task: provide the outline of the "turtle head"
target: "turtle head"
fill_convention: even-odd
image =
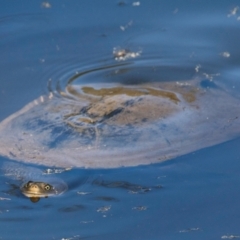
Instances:
[[[20,189],[22,193],[26,196],[30,198],[39,198],[51,196],[56,194],[55,188],[50,184],[49,183],[41,182],[28,181],[28,182],[23,184]]]

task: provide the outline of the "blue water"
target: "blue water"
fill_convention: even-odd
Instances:
[[[113,49],[118,46],[136,52],[141,51],[141,57],[127,61],[141,61],[148,66],[157,62],[160,69],[157,73],[150,76],[135,72],[131,74],[134,80],[148,77],[172,81],[180,79],[190,79],[195,76],[225,83],[229,86],[229,92],[238,98],[240,85],[239,79],[240,37],[240,12],[234,13],[239,1],[202,1],[198,0],[172,1],[143,0],[139,1],[122,1],[98,0],[66,1],[59,0],[49,2],[50,6],[42,1],[21,1],[17,2],[1,1],[0,16],[0,120],[4,119],[41,95],[47,93],[47,85],[50,78],[54,82],[63,81],[74,75],[76,71],[115,61],[113,55]],[[239,221],[240,180],[239,176],[240,164],[239,138],[222,144],[208,148],[158,164],[128,168],[106,170],[98,169],[94,170],[74,169],[58,175],[68,183],[69,190],[61,196],[45,198],[35,204],[23,196],[18,187],[21,181],[9,178],[1,172],[0,197],[0,239],[117,239],[210,239],[223,239],[240,238]],[[11,161],[1,156],[1,163]],[[86,76],[86,82],[95,76]],[[47,167],[39,166],[43,171]],[[103,78],[95,81],[102,82]]]

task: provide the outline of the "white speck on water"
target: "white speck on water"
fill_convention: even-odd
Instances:
[[[230,57],[230,53],[226,51],[221,53],[220,54],[220,55],[226,58],[229,58]]]
[[[233,8],[227,16],[228,17],[230,17],[236,15],[239,9],[239,7],[237,6]]]
[[[136,206],[138,207],[134,207],[131,209],[139,211],[143,211],[147,210],[147,206]]]
[[[120,26],[120,28],[123,32],[124,31],[131,26],[132,26],[133,22],[132,20],[130,21],[124,26]]]
[[[212,74],[203,73],[203,74],[206,78],[207,79],[211,81],[212,81],[214,77],[219,76],[220,76],[220,73]]]
[[[201,66],[199,63],[197,66],[196,64],[195,71],[198,72],[200,71],[198,70],[202,67]]]
[[[224,235],[220,238],[225,239],[233,239],[240,238],[240,236],[238,235]]]
[[[138,192],[137,191],[129,190],[128,193],[131,194],[138,194]]]
[[[180,232],[178,233],[184,233],[193,231],[197,231],[201,230],[201,229],[197,227],[198,228],[190,228],[178,231]]]
[[[124,61],[131,58],[135,58],[140,56],[141,55],[141,51],[133,52],[130,51],[130,50],[117,47],[116,47],[114,48],[113,49],[113,55],[115,60],[118,61]]]
[[[133,1],[132,6],[140,6],[140,2],[138,1],[139,2],[134,2]]]
[[[191,84],[187,82],[178,82],[177,80],[176,85],[181,86],[191,86]]]
[[[12,200],[9,198],[4,198],[0,197],[0,199],[1,201],[6,200]]]
[[[86,195],[91,194],[91,192],[77,192],[78,195]]]
[[[49,168],[47,169],[42,173],[45,174],[57,174],[67,171],[69,171],[73,168],[52,168],[54,169]]]
[[[48,97],[50,98],[48,99],[52,99],[53,98],[53,94],[54,93],[50,92]]]
[[[48,2],[42,2],[41,6],[44,8],[51,8],[51,4]]]
[[[104,206],[97,209],[97,212],[102,212],[103,213],[109,211],[111,209],[111,205],[107,206]]]
[[[80,239],[80,235],[75,235],[75,236],[68,238],[63,238],[60,240],[69,240]]]

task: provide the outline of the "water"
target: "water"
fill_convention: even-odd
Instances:
[[[239,13],[237,9],[237,1],[219,1],[218,4],[206,1],[141,1],[137,2],[129,1],[109,1],[83,1],[73,2],[61,1],[41,2],[24,2],[12,4],[5,2],[1,4],[0,17],[0,41],[1,57],[0,120],[4,119],[41,95],[49,94],[47,86],[50,78],[55,90],[57,81],[61,84],[79,72],[111,63],[141,62],[142,66],[159,66],[157,73],[151,75],[151,79],[175,81],[197,77],[217,83],[227,85],[228,92],[237,99],[239,94],[239,72],[238,68],[239,48]],[[129,168],[102,170],[73,169],[55,175],[65,181],[70,189],[61,196],[45,198],[34,204],[22,195],[18,187],[21,183],[20,179],[8,177],[2,172],[1,176],[0,235],[1,239],[124,239],[228,239],[240,237],[238,224],[239,180],[239,138],[231,141],[182,156],[163,163]],[[118,47],[129,50],[140,55],[123,61],[114,60],[113,50]],[[142,81],[148,77],[148,72],[135,72],[129,73],[127,81],[130,75],[133,82]],[[91,81],[97,75],[91,74],[82,78],[86,82]],[[10,162],[7,158],[1,157],[1,163]],[[106,78],[102,76],[95,81],[104,82]],[[46,170],[45,166],[37,166],[41,170]]]

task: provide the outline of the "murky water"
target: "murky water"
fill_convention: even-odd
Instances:
[[[1,125],[1,154],[9,157],[1,157],[0,218],[1,223],[0,239],[163,239],[227,239],[240,238],[238,222],[238,204],[240,196],[237,191],[239,184],[239,116],[239,41],[240,15],[237,1],[220,1],[216,4],[205,1],[109,1],[84,1],[72,2],[62,1],[40,2],[3,3],[0,10],[0,38],[1,60],[0,117],[1,121],[20,110],[28,103],[35,104],[33,110],[23,118],[10,118],[10,125]],[[115,94],[127,94],[131,99],[133,94],[141,97],[148,91],[155,97],[161,93],[149,88],[149,84],[165,84],[166,89],[189,84],[198,90],[201,97],[196,104],[205,110],[187,116],[195,116],[193,124],[195,131],[201,135],[194,139],[194,134],[187,137],[163,138],[171,150],[184,146],[178,154],[169,154],[168,161],[143,166],[108,169],[94,169],[94,166],[108,167],[110,161],[102,156],[103,165],[92,164],[93,169],[76,168],[64,169],[59,167],[67,167],[67,155],[74,158],[77,152],[58,152],[50,155],[43,148],[45,140],[54,149],[66,149],[76,141],[75,136],[69,140],[66,145],[61,145],[71,132],[67,131],[62,134],[48,136],[55,123],[55,133],[62,133],[62,125],[58,125],[56,108],[65,114],[76,104],[62,105],[62,99],[80,98],[91,102],[80,121],[74,114],[68,115],[67,123],[79,130],[91,124],[99,124],[104,120],[100,114],[103,110],[101,103],[94,105],[99,96],[111,96],[109,89]],[[31,180],[33,175],[42,175],[43,179],[57,178],[68,185],[68,190],[60,195],[43,198],[35,204],[21,193],[20,188],[24,182]],[[132,144],[134,143],[124,131],[126,125],[133,131],[134,140],[138,139],[139,127],[130,128],[135,119],[126,120],[124,113],[122,118],[116,118],[114,124],[107,122],[121,137],[119,142],[126,140]],[[96,144],[97,149],[107,144],[116,149],[115,143],[108,140],[110,136],[102,124],[100,134],[97,138],[97,129],[87,133],[82,145]],[[128,154],[134,155],[138,151],[138,160],[145,154],[146,159],[152,156],[145,153],[144,147],[151,145],[155,138],[145,135],[141,143],[142,151],[134,147]],[[29,139],[19,126],[29,122],[33,123],[29,129],[37,141],[25,144]],[[113,105],[111,110],[105,110],[104,116],[114,116],[121,107]],[[51,120],[47,131],[43,130],[46,123],[29,121],[29,116],[34,119]],[[188,121],[184,121],[184,125],[179,123],[177,134],[188,127]],[[139,160],[134,164],[125,164],[118,160],[114,167],[142,164]],[[148,115],[147,124],[154,122],[161,116]],[[151,153],[162,158],[165,153],[159,150]],[[211,124],[199,124],[211,115]],[[200,150],[194,151],[231,139],[231,141]],[[14,165],[10,159],[20,160],[20,165]],[[37,157],[32,154],[37,148],[41,154]],[[149,129],[140,125],[143,132],[149,133]],[[170,144],[174,139],[177,143],[181,140],[182,145]],[[175,88],[177,98],[183,93]],[[169,124],[168,112],[164,112],[164,116]],[[109,98],[104,98],[103,105],[110,102]],[[148,104],[145,109],[154,108],[154,105]],[[53,164],[48,164],[50,156],[56,156],[50,160]],[[52,96],[55,100],[46,105]],[[146,139],[151,139],[148,144],[143,144]],[[78,167],[87,165],[69,164]],[[144,164],[157,161],[147,160]],[[177,115],[176,119],[181,119],[181,115]],[[55,164],[61,158],[61,164]],[[19,152],[25,152],[20,157]],[[156,134],[156,129],[151,130]],[[212,136],[211,142],[208,136]]]

